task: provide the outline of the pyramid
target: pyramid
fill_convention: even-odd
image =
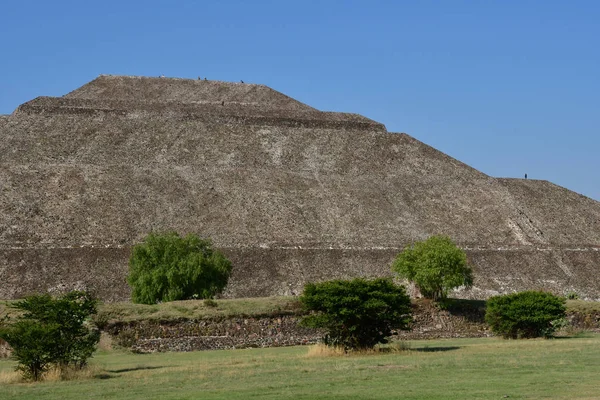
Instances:
[[[403,133],[389,133],[384,125],[357,114],[320,111],[263,85],[201,80],[103,75],[62,97],[39,97],[19,106],[12,115],[0,117],[0,299],[10,299],[34,292],[90,288],[106,301],[128,300],[130,292],[125,280],[130,249],[152,231],[192,232],[208,238],[232,260],[234,268],[224,297],[246,297],[298,294],[306,282],[336,278],[388,276],[394,256],[409,244],[436,234],[447,234],[465,250],[476,274],[474,287],[454,294],[463,297],[476,298],[529,289],[549,290],[559,294],[575,292],[582,298],[600,299],[600,203],[544,180],[493,178]]]

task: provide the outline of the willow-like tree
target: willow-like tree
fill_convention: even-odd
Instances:
[[[134,246],[129,262],[129,269],[128,282],[132,289],[132,299],[134,303],[153,304],[160,302],[201,298],[211,298],[223,290],[227,283],[231,270],[231,263],[220,251],[213,249],[210,240],[202,239],[193,233],[181,238],[175,231],[163,234],[152,233],[147,236],[143,242]]]

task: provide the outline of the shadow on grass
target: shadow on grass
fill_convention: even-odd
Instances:
[[[425,346],[427,347],[415,348],[411,349],[412,351],[423,352],[442,352],[456,350],[460,349],[460,347],[458,346],[445,346],[431,347]]]
[[[114,378],[117,376],[111,375],[108,373],[101,373],[96,375],[93,378],[102,380]]]
[[[128,368],[113,370],[109,370],[106,372],[115,373],[122,373],[135,371],[144,370],[150,370],[164,368],[163,366],[135,366],[137,367]]]
[[[581,332],[576,332],[569,334],[561,334],[554,336],[549,337],[548,339],[551,340],[577,339],[587,338],[591,338],[594,337],[597,333],[592,331],[579,331]]]

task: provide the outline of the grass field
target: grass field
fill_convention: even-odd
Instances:
[[[0,385],[0,399],[205,399],[503,399],[600,399],[600,334],[586,334],[582,336],[560,339],[507,341],[495,338],[412,341],[408,343],[408,350],[372,355],[308,356],[309,347],[300,347],[152,354],[141,355],[113,350],[98,352],[92,361],[95,376],[84,380],[32,383],[5,383],[15,365],[12,361],[0,360],[0,376],[6,379]]]

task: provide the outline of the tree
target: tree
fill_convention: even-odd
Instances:
[[[411,306],[410,299],[407,295],[403,286],[396,285],[389,279],[366,280],[361,278],[350,280],[335,280],[318,283],[310,283],[305,285],[304,292],[300,299],[306,311],[313,312],[302,320],[301,324],[308,327],[322,328],[327,331],[323,339],[325,344],[331,346],[340,346],[346,349],[361,349],[370,348],[379,343],[387,343],[387,339],[392,333],[393,329],[409,329]]]
[[[163,301],[171,301],[198,298],[211,298],[226,286],[231,270],[231,262],[220,252],[213,249],[209,240],[200,239],[197,235],[190,234],[183,238],[174,232],[162,234],[150,233],[143,242],[134,246],[129,262],[129,269],[128,282],[132,289],[132,299],[134,303],[153,304]]]
[[[56,327],[29,320],[19,320],[7,327],[6,326],[0,327],[0,335],[12,348],[12,356],[18,363],[16,370],[20,372],[25,379],[36,381],[40,380],[43,375],[55,361],[55,340],[58,339]]]
[[[445,299],[449,291],[460,286],[471,287],[473,282],[472,269],[468,266],[465,252],[456,246],[448,236],[432,236],[426,240],[407,247],[396,258],[391,268],[401,277],[405,278],[414,283],[418,288],[423,296],[435,300]]]
[[[563,320],[566,316],[565,299],[546,292],[536,291],[526,291],[518,293],[491,297],[487,302],[485,319],[494,333],[503,337],[515,339],[520,338],[549,337],[554,333],[558,326],[557,322]]]
[[[52,365],[57,365],[63,369],[67,367],[83,368],[95,350],[100,337],[99,331],[90,327],[88,323],[91,316],[97,312],[97,300],[88,293],[80,291],[74,291],[57,298],[53,298],[48,294],[30,296],[10,306],[20,313],[13,323],[6,317],[0,327],[0,338],[4,339],[13,349],[13,356],[18,362],[17,370],[21,371],[26,379],[39,380],[45,371]]]

